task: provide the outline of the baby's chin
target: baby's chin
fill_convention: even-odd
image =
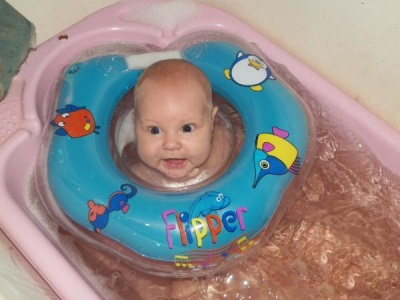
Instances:
[[[193,162],[189,160],[184,158],[180,159],[170,158],[172,159],[163,159],[158,166],[158,171],[162,173],[167,180],[172,181],[178,181],[180,182],[191,179],[199,174],[200,170],[198,164],[193,164]],[[205,162],[200,162],[203,163]]]

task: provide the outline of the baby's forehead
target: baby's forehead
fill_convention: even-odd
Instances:
[[[180,59],[173,59],[169,60],[164,60],[155,63],[143,71],[142,75],[140,76],[136,85],[134,105],[135,107],[141,99],[144,98],[155,89],[170,89],[189,88],[193,87],[193,93],[201,91],[200,93],[204,92],[206,105],[212,105],[212,95],[210,83],[205,74],[197,67],[191,63]]]

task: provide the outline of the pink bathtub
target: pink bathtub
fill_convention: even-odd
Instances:
[[[399,151],[400,147],[400,134],[366,110],[353,100],[265,38],[237,19],[221,11],[202,4],[190,8],[193,17],[189,19],[185,18],[170,26],[145,24],[132,17],[135,10],[142,9],[142,4],[157,5],[157,1],[130,1],[118,3],[95,13],[41,45],[28,56],[19,73],[14,79],[7,97],[0,105],[0,191],[2,207],[0,211],[0,227],[57,294],[64,299],[94,299],[99,297],[96,292],[76,268],[72,266],[59,249],[60,245],[50,238],[46,229],[39,225],[38,216],[32,212],[29,200],[32,174],[40,151],[43,129],[48,118],[45,107],[54,99],[56,85],[54,80],[58,78],[65,67],[79,54],[90,48],[105,44],[120,44],[153,45],[161,49],[183,36],[204,31],[236,35],[240,33],[241,38],[255,44],[271,59],[287,67],[291,73],[297,77],[305,87],[311,91],[331,113],[348,127],[357,133],[377,156],[383,165],[398,173],[400,169]]]

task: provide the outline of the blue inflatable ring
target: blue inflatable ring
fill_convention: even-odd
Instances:
[[[122,173],[116,166],[109,147],[109,133],[112,114],[122,97],[133,87],[142,70],[130,70],[123,55],[107,55],[76,63],[69,67],[64,74],[59,92],[56,115],[51,122],[53,131],[48,152],[47,169],[49,188],[56,203],[69,218],[89,230],[111,238],[137,254],[135,264],[149,272],[177,276],[186,272],[195,275],[197,271],[204,271],[241,257],[257,243],[257,236],[271,220],[279,205],[284,192],[301,167],[301,158],[305,157],[309,142],[308,119],[301,102],[281,83],[273,77],[270,69],[260,57],[249,53],[226,41],[210,41],[189,46],[180,52],[182,57],[199,67],[207,76],[212,84],[213,91],[228,101],[240,114],[244,123],[245,135],[243,146],[236,159],[224,174],[215,181],[202,188],[176,193],[155,191],[139,184]]]

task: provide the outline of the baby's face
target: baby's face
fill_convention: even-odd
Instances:
[[[207,99],[205,92],[200,85],[194,79],[189,79],[184,83],[165,86],[149,81],[143,82],[136,105],[134,117],[138,155],[143,162],[152,168],[158,170],[170,179],[182,179],[207,161],[210,154],[213,124],[217,108],[212,108]]]

